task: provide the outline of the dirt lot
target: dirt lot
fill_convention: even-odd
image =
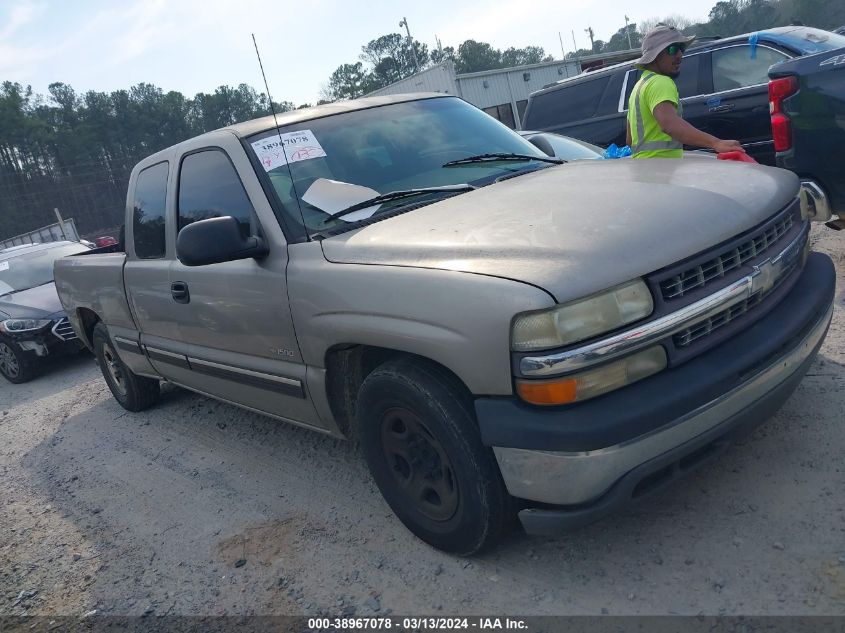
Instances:
[[[127,414],[112,398],[90,356],[69,359],[26,386],[0,385],[0,615],[39,614],[269,614],[602,614],[845,614],[845,324],[845,234],[815,229],[816,249],[832,254],[837,264],[839,283],[834,323],[819,357],[793,397],[769,423],[696,474],[628,512],[557,539],[536,539],[517,533],[493,553],[469,561],[432,550],[409,534],[383,502],[359,457],[351,446],[176,389],[167,389],[161,405],[141,414]]]

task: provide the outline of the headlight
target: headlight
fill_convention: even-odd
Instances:
[[[559,405],[586,400],[630,384],[663,370],[668,363],[664,348],[658,345],[594,369],[551,380],[536,381],[528,380],[516,380],[517,392],[523,400],[532,404],[543,405]]]
[[[19,333],[39,330],[49,325],[52,321],[48,320],[25,319],[10,319],[0,322],[0,331],[11,333]]]
[[[643,280],[635,280],[587,299],[581,300],[542,311],[517,315],[512,328],[512,350],[522,352],[562,347],[615,329],[648,316],[653,310],[653,301],[650,293]]]

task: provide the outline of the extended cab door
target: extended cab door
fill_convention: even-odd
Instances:
[[[174,371],[174,381],[192,389],[292,421],[317,426],[322,426],[306,391],[305,370],[294,333],[286,286],[287,247],[280,227],[238,139],[232,133],[220,132],[211,145],[206,136],[185,146],[177,166],[177,188],[174,204],[178,231],[193,222],[214,217],[231,216],[237,219],[244,236],[257,235],[268,243],[270,254],[258,261],[252,258],[188,268],[175,258],[171,268],[171,313],[178,326],[181,340],[186,344],[189,368]]]
[[[137,373],[150,374],[149,367],[145,371],[146,357],[159,375],[171,379],[174,365],[185,365],[184,352],[177,324],[172,320],[169,269],[174,256],[172,221],[167,218],[167,197],[173,184],[171,180],[172,161],[159,154],[147,165],[142,163],[136,176],[130,183],[127,208],[126,239],[126,263],[124,267],[124,281],[126,294],[138,331],[132,332],[110,326],[110,331],[124,361]]]

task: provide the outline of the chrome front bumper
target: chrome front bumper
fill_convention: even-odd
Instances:
[[[784,399],[791,393],[823,339],[831,320],[833,308],[831,304],[824,314],[809,330],[800,342],[733,390],[699,407],[680,418],[648,434],[614,446],[583,452],[562,452],[493,447],[505,483],[510,493],[516,497],[554,505],[573,506],[590,503],[604,495],[622,478],[639,467],[681,446],[695,443],[696,438],[708,435],[727,423],[726,434],[736,425],[728,422],[757,414],[755,405],[782,390]],[[690,446],[690,453],[698,448]]]

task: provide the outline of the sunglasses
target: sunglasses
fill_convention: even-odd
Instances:
[[[665,49],[668,55],[673,56],[677,55],[679,52],[684,53],[688,45],[684,44],[676,43],[670,45]]]

